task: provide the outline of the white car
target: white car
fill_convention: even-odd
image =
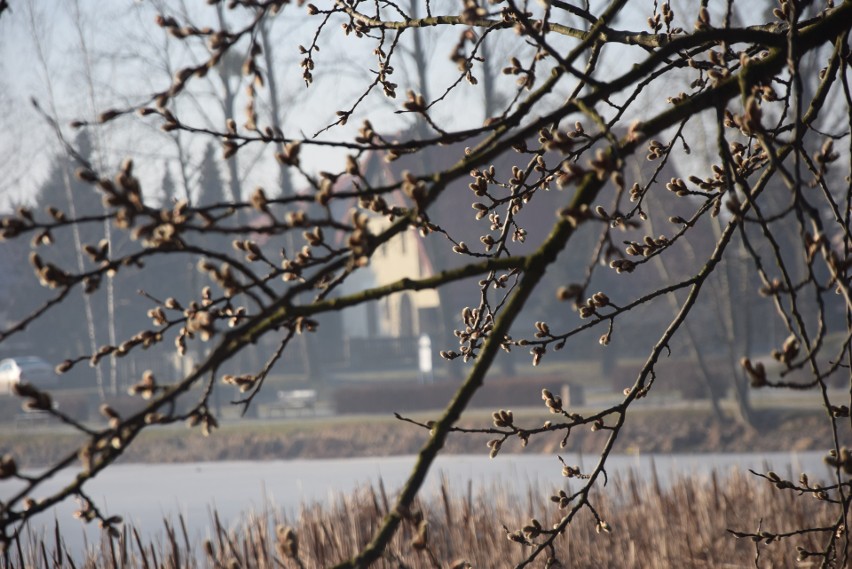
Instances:
[[[12,394],[14,390],[14,385],[20,382],[26,382],[40,388],[47,388],[54,387],[57,383],[57,376],[53,367],[41,358],[33,356],[24,356],[0,360],[0,394]]]

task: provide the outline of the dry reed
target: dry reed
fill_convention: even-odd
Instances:
[[[612,533],[597,533],[591,515],[576,520],[571,529],[557,540],[556,556],[567,566],[578,568],[618,567],[631,568],[678,567],[796,567],[796,546],[817,547],[806,535],[768,545],[734,537],[726,530],[754,531],[758,529],[780,532],[826,524],[830,514],[824,504],[807,496],[778,490],[763,480],[737,472],[730,476],[684,477],[663,488],[652,473],[636,473],[610,481],[609,487],[595,496],[596,508],[612,527]],[[235,530],[229,530],[214,510],[211,518],[211,539],[192,541],[181,516],[175,523],[165,520],[163,539],[147,543],[135,528],[125,526],[117,539],[105,537],[82,552],[70,553],[57,529],[50,537],[23,536],[10,551],[7,563],[14,567],[150,568],[310,568],[327,567],[354,554],[367,542],[388,510],[390,499],[381,483],[336,498],[329,503],[303,506],[294,520],[270,511],[248,514]],[[515,566],[529,550],[507,538],[507,530],[520,529],[534,515],[547,527],[560,517],[556,505],[541,499],[559,490],[530,486],[524,496],[512,495],[498,488],[476,494],[470,488],[458,493],[444,479],[434,497],[418,502],[377,567],[423,569],[471,567],[484,569]],[[543,558],[533,566],[544,566]]]

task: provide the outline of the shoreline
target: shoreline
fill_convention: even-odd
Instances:
[[[344,458],[410,455],[418,452],[428,435],[424,428],[386,416],[297,417],[274,420],[242,420],[226,422],[208,437],[182,426],[171,426],[145,433],[131,445],[121,459],[120,463],[157,463]],[[766,409],[758,412],[758,431],[750,431],[732,422],[721,424],[714,421],[709,411],[651,409],[632,412],[612,452],[620,454],[685,454],[828,450],[832,440],[829,426],[820,412],[783,409]],[[12,454],[24,468],[48,465],[81,444],[84,439],[78,434],[63,428],[51,427],[0,432],[0,454]],[[597,453],[610,431],[593,432],[586,428],[573,431],[562,448],[563,430],[532,437],[524,449],[516,437],[509,438],[503,446],[500,454]],[[494,435],[451,433],[442,454],[488,455],[487,441]],[[539,425],[550,417],[538,411],[515,411],[517,425]],[[490,414],[476,413],[460,422],[459,427],[481,428],[490,426]],[[436,415],[413,414],[415,420],[425,422]]]

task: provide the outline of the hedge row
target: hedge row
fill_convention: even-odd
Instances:
[[[426,384],[400,383],[364,384],[337,387],[332,393],[336,411],[344,414],[406,412],[439,409],[444,407],[459,387],[457,382],[447,381]],[[548,377],[497,379],[488,381],[486,387],[477,392],[469,407],[491,409],[542,406],[541,391],[545,387],[558,394],[568,382],[565,377]]]

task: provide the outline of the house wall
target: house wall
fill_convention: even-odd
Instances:
[[[377,332],[376,325],[370,323],[378,320],[379,304],[370,302],[348,308],[340,312],[344,336],[361,338],[375,336]],[[361,269],[352,274],[339,292],[344,295],[371,288],[376,285],[372,271]]]
[[[369,268],[376,285],[380,286],[394,282],[404,278],[418,279],[432,274],[426,267],[427,262],[420,238],[412,229],[401,233],[380,247],[371,260]],[[438,294],[432,289],[391,295],[379,302],[378,327],[379,334],[385,336],[415,336],[421,333],[420,315],[422,311],[437,307],[439,303]],[[386,219],[380,218],[373,218],[370,223],[371,232],[377,233],[389,224]]]

